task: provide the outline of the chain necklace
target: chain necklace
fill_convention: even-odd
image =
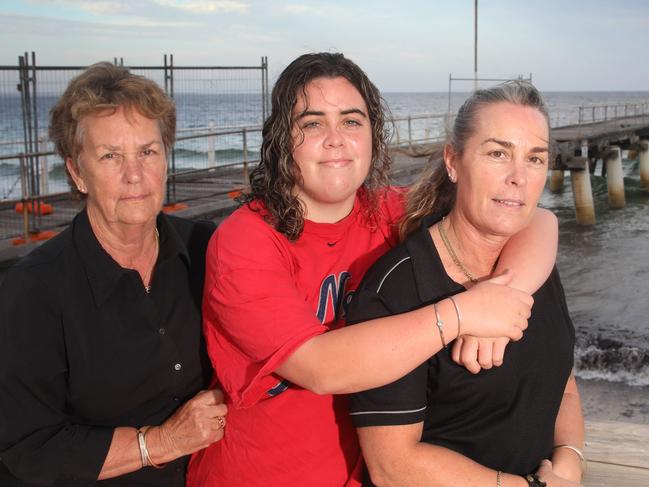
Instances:
[[[444,216],[438,226],[440,236],[447,250],[456,266],[459,268],[469,281],[475,284],[479,282],[477,278],[474,277],[460,260],[451,245],[445,230],[444,231],[443,225],[446,218]]]
[[[155,261],[158,253],[159,245],[159,232],[156,226],[154,235],[156,248],[154,250],[153,256],[149,265],[150,270],[147,272],[147,276],[144,280],[145,284],[148,280],[150,284],[144,285],[145,293],[150,295],[152,288],[150,282],[153,269],[155,265]]]

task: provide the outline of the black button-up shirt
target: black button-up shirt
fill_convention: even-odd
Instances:
[[[159,214],[157,222],[160,238],[160,249],[153,275],[151,294],[147,294],[137,271],[121,268],[101,246],[90,227],[86,212],[82,211],[65,231],[33,252],[15,266],[5,278],[0,289],[0,456],[4,465],[25,484],[2,479],[7,469],[0,468],[0,485],[93,485],[105,460],[115,426],[159,425],[182,404],[207,385],[211,372],[202,341],[200,308],[204,265],[204,248],[190,255],[187,247],[196,248],[195,223]],[[187,458],[181,458],[161,470],[148,468],[100,483],[104,485],[135,486],[183,486]]]

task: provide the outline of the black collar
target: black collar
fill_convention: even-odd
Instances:
[[[445,271],[437,250],[430,235],[429,228],[441,219],[443,215],[439,214],[431,214],[424,218],[420,227],[405,243],[412,260],[412,264],[416,285],[420,300],[425,303],[433,301],[437,301],[441,298],[437,292],[441,289],[447,289],[452,290],[449,295],[466,289],[451,279]]]
[[[100,306],[106,301],[121,278],[127,274],[135,271],[121,267],[103,248],[97,239],[90,225],[86,209],[83,209],[74,219],[72,223],[73,240],[81,259],[96,305]],[[157,217],[157,226],[160,237],[160,250],[156,265],[165,260],[181,256],[188,268],[191,264],[189,254],[185,244],[166,216],[161,212]]]

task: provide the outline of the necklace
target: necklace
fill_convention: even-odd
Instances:
[[[153,253],[153,256],[149,264],[149,270],[146,275],[144,282],[149,282],[149,284],[145,285],[144,288],[146,294],[151,294],[152,286],[150,285],[150,281],[158,251],[159,245],[159,232],[156,226],[154,235],[156,247]]]
[[[440,236],[446,248],[452,259],[455,264],[469,280],[471,282],[475,284],[479,282],[477,278],[474,277],[460,260],[451,245],[447,235],[443,227],[444,222],[446,218],[444,216],[438,226]]]

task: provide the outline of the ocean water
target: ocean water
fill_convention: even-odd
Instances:
[[[554,195],[546,190],[540,204],[556,212],[560,222],[560,241],[557,265],[561,274],[577,335],[576,374],[583,379],[599,379],[641,387],[649,386],[649,191],[640,187],[637,162],[628,162],[625,167],[626,208],[612,211],[607,204],[606,180],[596,173],[592,179],[597,218],[597,224],[591,227],[583,227],[576,224],[571,186],[567,172],[563,191]],[[252,94],[230,95],[199,95],[177,94],[179,136],[202,132],[210,123],[215,127],[252,127],[261,125],[260,95]],[[551,125],[556,126],[577,123],[579,105],[622,104],[649,101],[649,92],[549,92],[544,94],[551,113]],[[206,138],[183,141],[176,144],[175,164],[177,170],[204,168],[210,151],[214,153],[215,165],[241,161],[243,153],[242,139],[240,134],[216,137],[211,142]],[[444,93],[385,93],[384,96],[394,118],[423,113],[446,113],[448,106],[448,95]],[[22,151],[22,127],[19,97],[0,96],[0,155]],[[0,200],[20,197],[19,165],[14,161],[0,161]],[[440,119],[433,122],[412,121],[412,138],[444,135],[444,120]],[[66,187],[65,172],[60,161],[50,157],[48,171],[50,191],[64,191]],[[41,136],[46,133],[47,112],[56,99],[53,95],[39,98]],[[250,161],[257,157],[261,141],[260,132],[251,131],[247,138]],[[451,109],[455,112],[467,94],[455,93],[451,100]],[[407,139],[407,122],[398,122],[395,126],[401,140]],[[44,140],[42,148],[51,148]]]

